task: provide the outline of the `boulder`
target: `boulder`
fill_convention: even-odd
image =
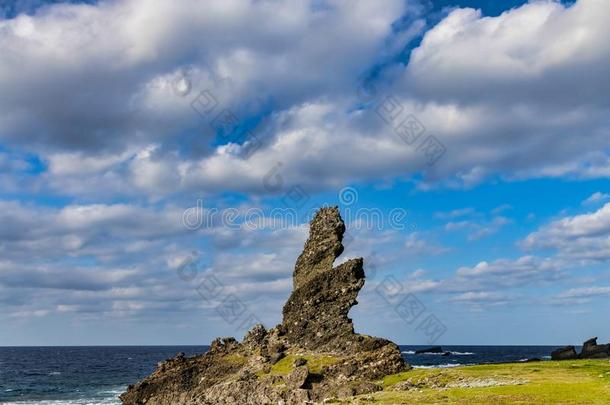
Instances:
[[[295,367],[297,367],[305,365],[307,362],[307,360],[305,358],[299,357],[295,359],[293,364],[294,364]]]
[[[253,349],[262,345],[263,345],[264,341],[267,336],[267,331],[263,324],[257,324],[253,326],[253,327],[244,337],[242,344],[249,347]]]
[[[559,348],[553,351],[552,350],[551,356],[552,360],[570,360],[577,359],[578,355],[576,351],[574,346],[567,346],[565,347]]]
[[[299,366],[294,369],[291,373],[286,376],[285,380],[287,386],[293,389],[297,389],[304,388],[305,385],[309,376],[309,371],[307,366]]]
[[[597,337],[593,337],[583,343],[583,347],[579,356],[581,358],[605,358],[610,357],[610,344],[597,345]]]
[[[441,346],[432,346],[432,347],[421,349],[415,351],[415,354],[436,353],[444,353],[444,352]]]

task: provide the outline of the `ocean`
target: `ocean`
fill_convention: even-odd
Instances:
[[[0,404],[33,404],[50,405],[119,404],[118,395],[124,391],[128,385],[136,382],[152,372],[158,362],[183,352],[190,356],[206,352],[208,346],[148,346],[144,347],[130,346],[122,347],[113,346],[109,347],[0,347]],[[521,361],[534,358],[549,359],[550,352],[557,346],[442,346],[450,355],[429,354],[415,355],[415,351],[426,346],[400,346],[403,356],[415,367],[453,367],[461,365]]]

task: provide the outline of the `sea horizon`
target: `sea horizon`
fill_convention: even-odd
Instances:
[[[82,404],[120,404],[118,396],[133,384],[153,372],[159,362],[183,352],[188,356],[203,354],[209,349],[209,345],[137,345],[114,346],[0,346],[0,403],[13,404],[75,405]],[[542,361],[550,360],[550,352],[559,346],[551,345],[441,345],[444,353],[431,353],[416,355],[415,350],[430,347],[434,345],[398,345],[405,360],[415,368],[445,368],[492,363],[518,362],[534,359]]]

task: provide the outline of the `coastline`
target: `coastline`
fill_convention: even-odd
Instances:
[[[200,354],[208,350],[209,346],[110,346],[0,347],[0,403],[13,404],[27,404],[42,403],[46,405],[105,404],[119,404],[118,395],[132,384],[151,372],[157,363],[182,351],[190,355]],[[421,355],[403,354],[413,365],[416,372],[452,369],[459,369],[472,366],[507,364],[511,362],[487,361],[478,362],[477,358],[485,358],[486,354],[480,351],[495,352],[502,358],[502,351],[522,353],[535,352],[548,355],[554,346],[459,346],[446,345],[446,349],[460,353],[450,357],[428,354]],[[401,352],[411,352],[426,346],[420,345],[399,345]],[[441,361],[451,365],[451,360],[457,360],[458,363],[444,368],[442,364],[427,364]],[[102,372],[86,374],[85,368],[94,367]],[[10,349],[15,353],[9,359],[6,355]],[[24,390],[20,384],[28,383],[28,389]],[[87,377],[79,380],[79,376]]]
[[[380,405],[401,403],[418,404],[439,403],[456,404],[471,403],[482,404],[487,403],[502,404],[525,403],[572,404],[605,404],[610,394],[610,359],[583,359],[582,360],[544,361],[532,363],[510,363],[463,366],[453,368],[419,369],[386,377],[383,382],[383,391],[364,396],[355,397],[339,403],[361,404],[373,402]]]

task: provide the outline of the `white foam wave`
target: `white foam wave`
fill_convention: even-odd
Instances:
[[[126,386],[116,386],[114,387],[109,387],[103,390],[97,391],[94,398],[82,398],[74,399],[52,400],[25,400],[9,402],[2,402],[2,405],[59,405],[120,405],[121,401],[117,397],[126,390]]]
[[[476,353],[471,352],[467,352],[449,351],[450,355],[463,356],[473,355]],[[446,352],[428,352],[426,353],[420,353],[420,355],[435,355],[440,356],[445,355]],[[400,353],[407,354],[415,354],[415,351],[403,351]]]
[[[25,401],[7,402],[3,402],[3,404],[10,405],[31,405],[35,404],[46,405],[120,405],[121,403],[118,398],[105,398],[103,399],[86,399],[64,400],[39,400]]]
[[[442,368],[449,368],[462,366],[464,364],[456,363],[446,363],[448,364],[430,365],[415,365],[412,367],[416,369],[419,368],[423,369]]]

